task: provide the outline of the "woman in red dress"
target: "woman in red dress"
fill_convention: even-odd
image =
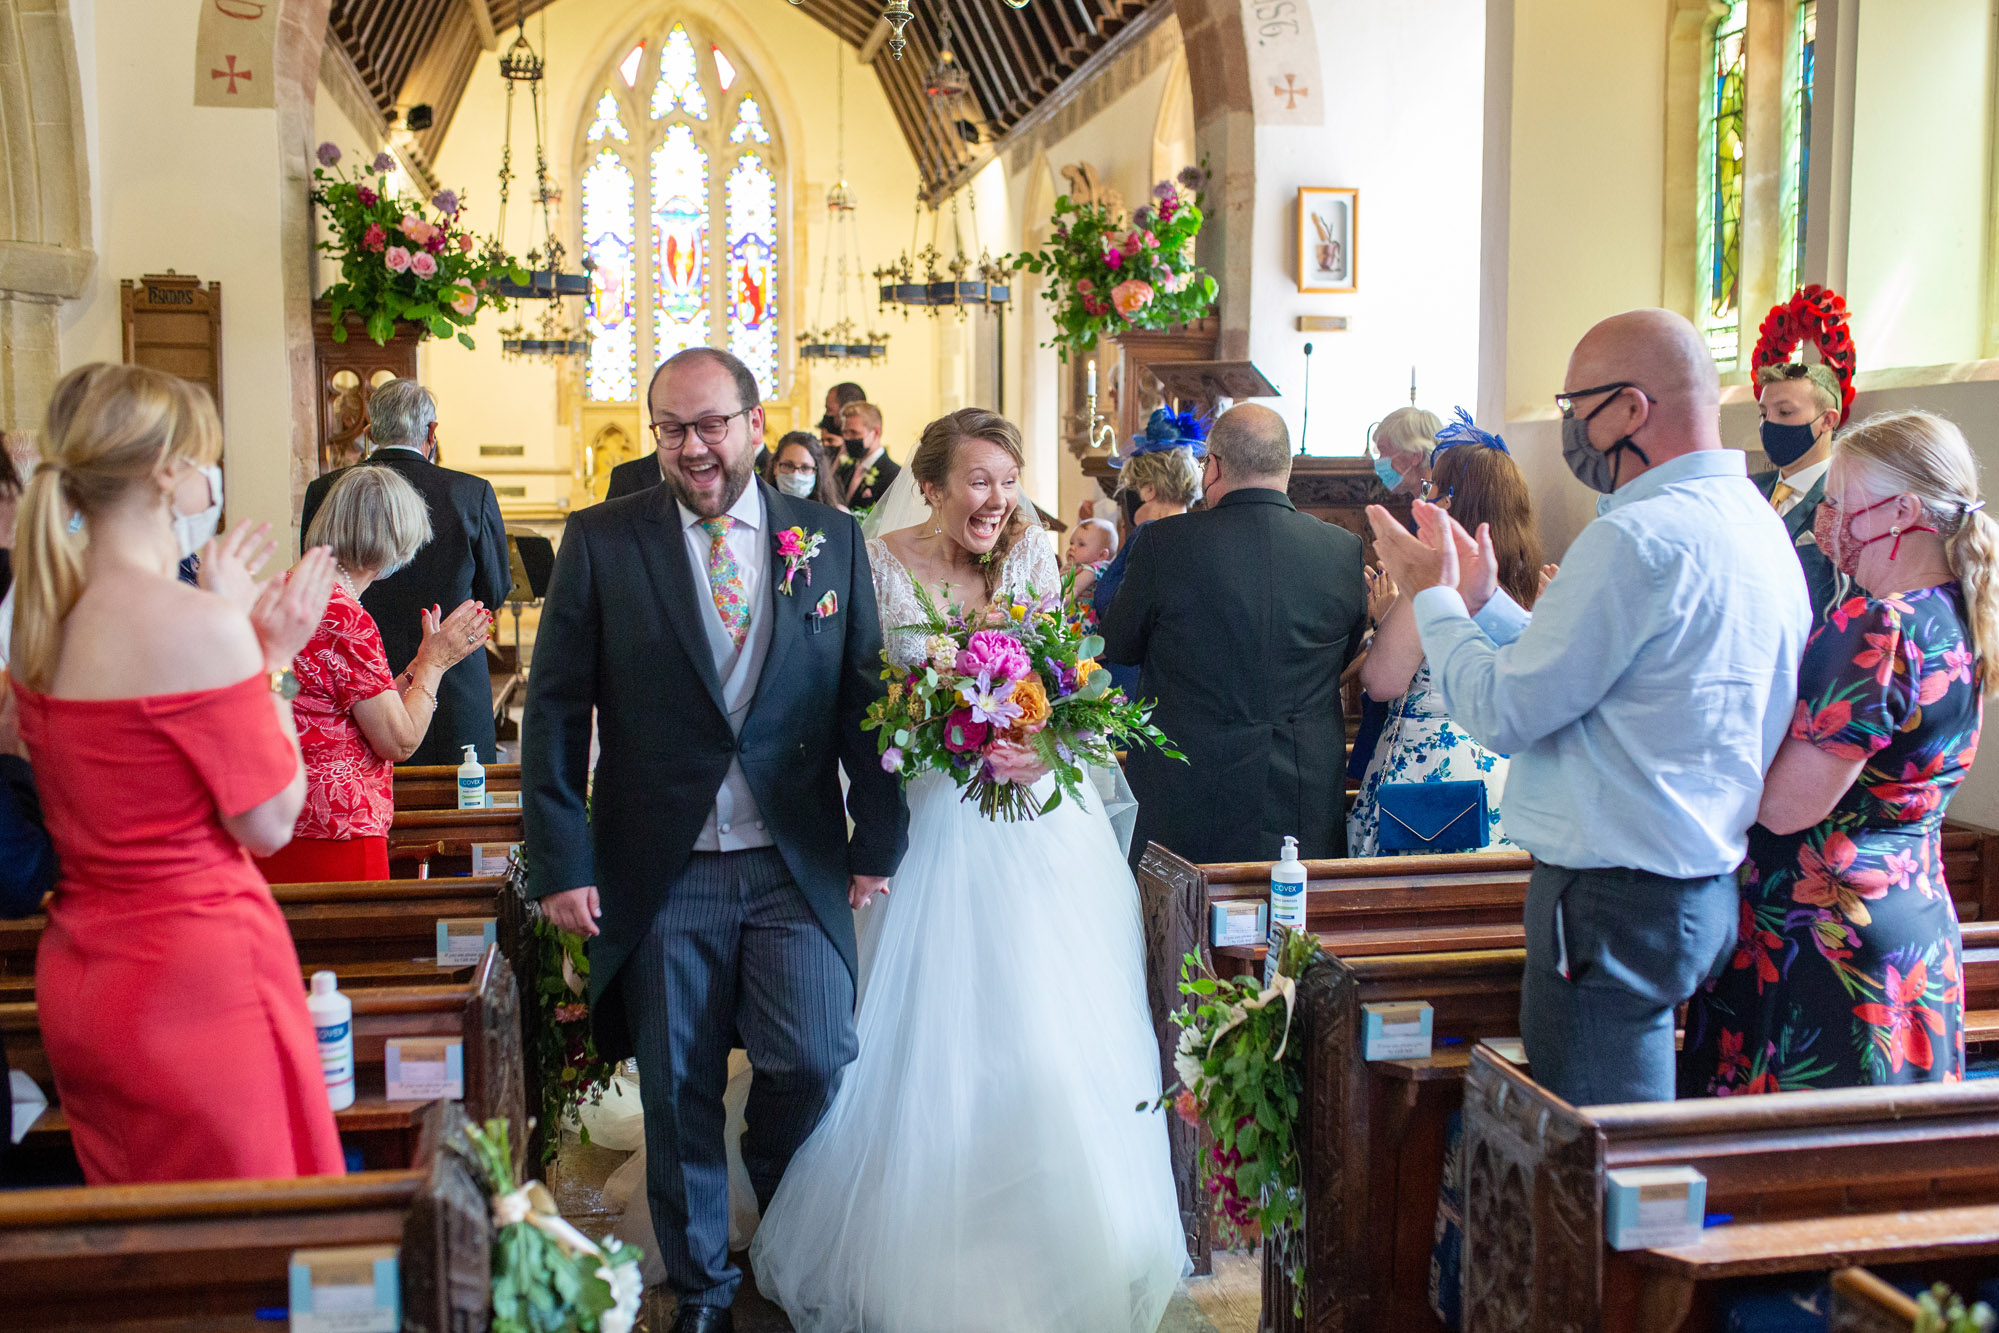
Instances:
[[[250,853],[272,853],[290,837],[305,783],[287,698],[291,661],[321,618],[335,571],[326,551],[310,551],[286,578],[253,582],[272,550],[267,527],[244,526],[203,548],[200,589],[178,583],[174,515],[208,506],[204,468],[221,456],[220,426],[206,391],[141,366],[90,364],[63,378],[50,403],[42,464],[24,494],[17,545],[13,685],[61,872],[36,960],[39,1026],[82,1169],[90,1183],[338,1174],[344,1166],[290,932]]]
[[[301,686],[292,710],[306,767],[306,796],[290,844],[257,864],[270,883],[301,883],[389,878],[387,834],[393,817],[393,764],[411,755],[424,738],[436,704],[436,689],[444,672],[485,642],[492,620],[482,603],[470,599],[441,619],[436,608],[422,613],[425,633],[414,660],[401,676],[392,677],[379,629],[358,598],[371,583],[407,563],[432,535],[425,501],[412,485],[389,467],[356,466],[340,475],[314,517],[306,542],[329,549],[336,562],[336,584],[320,624],[293,667]]]

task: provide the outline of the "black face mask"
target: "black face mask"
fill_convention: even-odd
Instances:
[[[1812,423],[1788,425],[1766,420],[1760,425],[1760,439],[1766,456],[1780,468],[1788,466],[1809,453],[1818,443]]]
[[[844,452],[851,458],[857,461],[865,457],[868,452],[868,447],[865,440],[845,439],[843,443]]]

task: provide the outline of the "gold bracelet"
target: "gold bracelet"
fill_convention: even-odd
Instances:
[[[404,676],[408,679],[410,687],[426,695],[430,700],[434,709],[437,704],[437,696],[430,690],[417,681],[413,672],[405,671]]]

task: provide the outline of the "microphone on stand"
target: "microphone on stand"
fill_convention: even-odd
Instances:
[[[1298,455],[1302,457],[1306,454],[1306,439],[1309,426],[1309,391],[1310,359],[1313,352],[1313,344],[1307,341],[1303,346],[1305,361],[1303,411],[1301,421]]]

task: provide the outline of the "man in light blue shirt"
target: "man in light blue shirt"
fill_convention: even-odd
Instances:
[[[1425,652],[1451,717],[1477,740],[1512,759],[1502,807],[1507,834],[1537,858],[1527,901],[1521,1032],[1536,1079],[1576,1105],[1674,1097],[1673,1009],[1731,956],[1739,918],[1736,879],[1767,771],[1793,715],[1797,665],[1810,625],[1809,597],[1783,523],[1747,478],[1744,454],[1720,447],[1717,371],[1699,334],[1679,315],[1648,309],[1610,318],[1589,332],[1571,356],[1561,406],[1565,461],[1584,483],[1613,494],[1608,510],[1577,537],[1531,616],[1497,588],[1489,536],[1471,537],[1434,506],[1419,504],[1420,540],[1378,508],[1370,511],[1382,558],[1401,587],[1411,590]]]

